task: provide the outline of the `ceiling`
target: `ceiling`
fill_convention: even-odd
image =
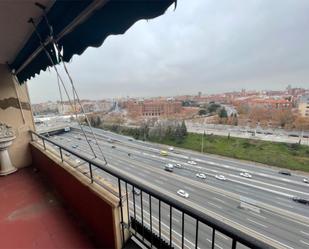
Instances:
[[[29,18],[32,17],[35,19],[39,18],[42,14],[42,10],[34,4],[36,2],[40,3],[49,8],[52,6],[55,1],[53,0],[1,0],[0,3],[0,64],[11,63],[24,45],[33,32],[33,28],[28,22]]]

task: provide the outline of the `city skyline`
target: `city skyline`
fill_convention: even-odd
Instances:
[[[137,22],[124,36],[109,36],[100,48],[89,48],[80,56],[74,56],[68,67],[82,99],[133,96],[163,96],[187,94],[193,94],[199,91],[210,93],[225,92],[243,88],[261,90],[269,87],[274,90],[281,89],[290,84],[300,87],[308,87],[309,71],[309,63],[304,52],[309,50],[309,35],[306,28],[309,22],[309,1],[247,1],[241,4],[234,4],[238,1],[203,1],[179,1],[175,12],[174,5],[170,7],[165,15],[157,19]],[[33,103],[59,97],[56,75],[52,69],[44,72],[29,82],[30,95]],[[62,67],[58,66],[60,73],[64,75]]]
[[[192,93],[187,93],[175,95],[168,95],[138,96],[120,96],[116,97],[98,98],[81,98],[82,101],[88,101],[86,100],[95,101],[105,101],[109,100],[126,99],[141,99],[164,98],[169,98],[184,96],[197,96],[200,92],[202,96],[206,96],[219,95],[231,93],[239,93],[243,91],[243,90],[248,93],[251,92],[256,92],[261,94],[261,93],[265,92],[278,91],[282,92],[286,91],[287,87],[291,85],[291,88],[297,89],[299,88],[304,89],[309,92],[309,88],[302,87],[298,87],[291,84],[288,84],[287,86],[281,89],[264,89],[260,90],[256,89],[248,89],[244,88],[240,89],[235,89],[232,91],[217,92],[211,93],[200,91]],[[47,99],[41,102],[30,102],[33,104],[37,104],[49,102],[61,102],[60,97],[53,99]],[[68,102],[67,98],[63,98],[63,102]]]

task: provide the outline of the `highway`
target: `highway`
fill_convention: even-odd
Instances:
[[[117,134],[95,129],[99,143],[109,164],[135,176],[177,197],[218,218],[240,227],[248,231],[252,231],[276,243],[284,248],[304,248],[309,247],[309,207],[292,201],[292,196],[298,196],[309,198],[309,186],[302,182],[303,176],[299,175],[285,176],[278,174],[277,169],[263,167],[240,161],[202,154],[186,150],[176,149],[166,157],[160,156],[160,150],[167,150],[167,146],[138,141]],[[79,130],[74,131],[51,137],[54,141],[69,146],[77,145],[76,151],[91,156],[91,150]],[[181,233],[181,216],[176,211],[173,215],[173,239],[175,236],[174,246],[179,247],[179,233]],[[194,248],[192,244],[195,237],[195,222],[186,222],[186,237],[185,244],[187,248]],[[231,242],[223,235],[217,235],[216,240],[216,248],[228,248]],[[211,239],[211,231],[205,227],[203,241],[199,241],[200,248],[204,248]],[[251,203],[260,208],[258,212],[240,208],[240,200]],[[182,164],[182,168],[174,168],[173,172],[164,172],[164,165],[169,162]],[[183,189],[190,194],[188,200],[175,195],[179,189]],[[115,185],[115,180],[100,171],[95,172]],[[244,178],[238,174],[243,171],[250,172],[253,178]],[[163,221],[166,225],[163,235],[168,232],[169,219],[166,215]],[[200,179],[194,175],[198,172],[206,173],[206,180]],[[227,181],[221,181],[215,178],[216,173],[226,176]],[[98,157],[100,158],[100,152],[94,144],[94,139],[89,136]],[[153,218],[157,218],[157,208],[153,208]],[[187,160],[193,160],[198,163],[194,165],[188,164]],[[146,208],[148,202],[143,193]],[[144,220],[149,223],[149,217]],[[75,159],[70,156],[70,160]]]

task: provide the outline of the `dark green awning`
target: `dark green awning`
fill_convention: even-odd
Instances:
[[[74,54],[81,55],[88,46],[99,47],[109,35],[123,34],[137,21],[141,19],[151,19],[163,14],[169,6],[173,4],[177,0],[116,0],[104,1],[84,0],[82,1],[56,1],[47,14],[48,19],[53,28],[54,38],[58,40],[58,44],[63,48],[63,57],[64,61],[68,62]],[[20,83],[24,82],[52,65],[45,53],[41,48],[39,40],[34,32],[25,45],[10,65],[11,69],[15,70]],[[63,35],[65,30],[78,18],[98,3],[99,7],[94,8],[92,12],[73,29]],[[38,31],[42,37],[42,41],[46,41],[49,36],[49,30],[43,18],[37,26]],[[52,44],[48,43],[45,46],[51,53],[52,58],[56,61],[55,52]]]

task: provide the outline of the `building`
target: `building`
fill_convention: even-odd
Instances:
[[[145,100],[141,101],[128,101],[125,105],[129,113],[129,115],[135,116],[152,117],[156,117],[173,115],[181,112],[182,108],[182,104],[180,101],[168,100]]]
[[[305,95],[301,96],[298,102],[298,110],[301,117],[308,117],[309,119],[309,95]]]

